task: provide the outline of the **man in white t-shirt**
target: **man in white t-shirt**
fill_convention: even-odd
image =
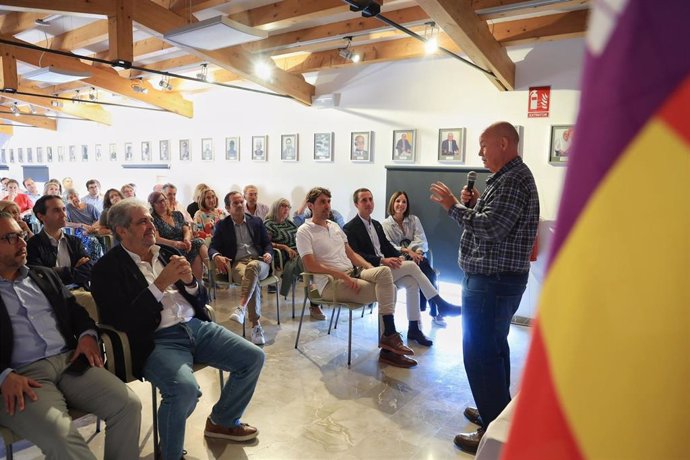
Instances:
[[[384,331],[379,341],[380,352],[379,361],[398,367],[408,368],[417,365],[417,361],[404,355],[414,355],[414,351],[403,344],[401,336],[395,328],[394,317],[396,289],[390,268],[386,266],[374,267],[360,256],[348,245],[346,236],[337,224],[329,220],[331,193],[326,188],[316,187],[307,194],[307,204],[312,213],[312,218],[307,220],[297,231],[296,240],[297,249],[302,259],[306,271],[314,273],[331,275],[335,280],[331,282],[327,276],[317,275],[313,278],[318,290],[325,298],[330,298],[337,292],[337,300],[366,304],[377,301],[384,326]]]

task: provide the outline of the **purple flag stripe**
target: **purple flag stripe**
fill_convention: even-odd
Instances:
[[[557,253],[577,218],[602,179],[635,136],[690,71],[690,61],[685,53],[690,43],[690,28],[687,23],[690,16],[690,1],[680,0],[661,2],[654,0],[630,0],[614,27],[607,46],[599,57],[587,52],[582,83],[581,104],[575,131],[575,136],[560,205],[555,236],[548,263]],[[650,164],[663,164],[664,152],[650,152]],[[631,190],[630,199],[635,199],[636,190]]]

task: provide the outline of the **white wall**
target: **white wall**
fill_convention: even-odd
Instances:
[[[548,165],[549,125],[575,121],[581,58],[584,49],[581,39],[542,44],[534,48],[515,48],[510,52],[517,65],[517,91],[500,93],[484,75],[455,60],[440,58],[378,64],[324,72],[308,77],[316,84],[318,93],[341,92],[340,108],[322,110],[306,107],[291,100],[228,89],[215,89],[204,94],[190,96],[194,103],[195,117],[190,119],[167,113],[128,109],[111,109],[114,123],[109,127],[89,122],[60,120],[58,132],[16,127],[14,136],[4,144],[3,148],[50,146],[62,146],[88,144],[93,158],[93,144],[102,143],[105,155],[109,143],[116,142],[121,159],[125,142],[132,142],[137,156],[142,141],[151,141],[155,158],[158,154],[158,140],[171,139],[173,157],[177,156],[179,138],[192,139],[194,163],[182,163],[174,159],[170,170],[125,170],[106,160],[102,162],[49,164],[51,177],[71,176],[84,193],[84,182],[91,177],[99,178],[105,188],[135,181],[140,187],[139,196],[144,198],[153,184],[169,180],[179,185],[183,202],[189,202],[194,184],[202,181],[211,184],[221,194],[251,182],[259,186],[262,201],[268,203],[284,195],[297,204],[312,185],[325,185],[333,190],[335,207],[347,216],[354,213],[348,196],[357,187],[366,186],[372,189],[379,203],[376,216],[382,219],[385,188],[385,165],[391,164],[392,134],[393,129],[417,128],[417,164],[436,165],[438,128],[467,127],[467,164],[481,166],[476,154],[478,138],[484,127],[495,121],[504,119],[524,126],[524,158],[534,172],[541,196],[543,218],[555,218],[564,169]],[[529,120],[526,115],[528,85],[551,84],[553,89],[551,118]],[[350,131],[370,130],[375,132],[374,163],[354,164],[349,161]],[[313,132],[335,132],[335,162],[318,164],[312,160]],[[282,163],[279,157],[280,134],[299,133],[300,162]],[[267,164],[252,162],[250,158],[251,135],[269,135]],[[223,159],[224,137],[241,135],[241,161],[236,164]],[[214,138],[217,159],[212,163],[199,161],[201,138]],[[12,163],[9,176],[21,178],[19,165]]]

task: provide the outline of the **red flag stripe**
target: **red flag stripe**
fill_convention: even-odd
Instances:
[[[663,107],[659,114],[662,119],[669,125],[688,143],[690,143],[690,125],[688,121],[690,120],[690,76],[688,76],[672,95]]]

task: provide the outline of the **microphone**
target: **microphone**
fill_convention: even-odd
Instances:
[[[474,171],[469,171],[467,175],[467,189],[471,194],[474,187],[477,176],[477,173]],[[468,201],[464,203],[465,206],[469,206],[470,202],[471,201]]]

